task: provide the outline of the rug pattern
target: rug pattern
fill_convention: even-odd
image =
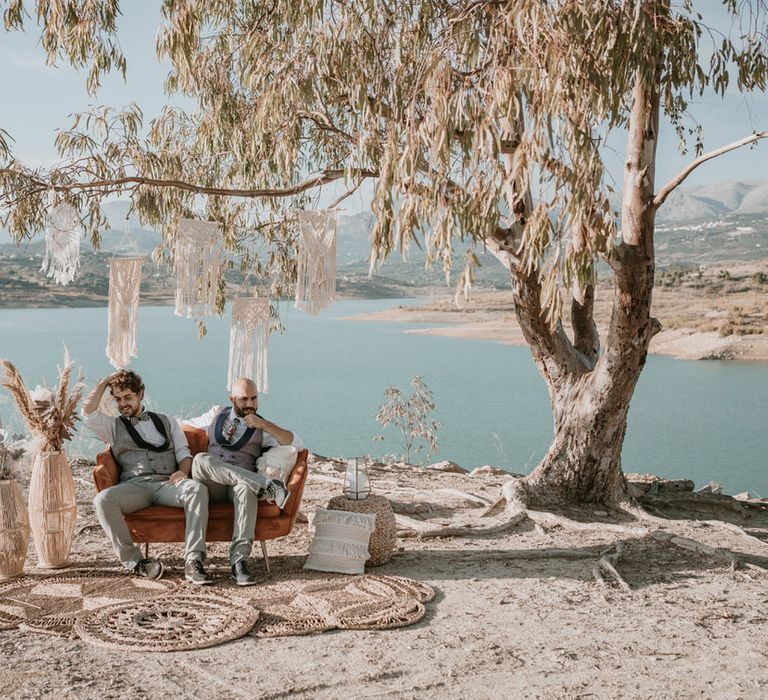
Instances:
[[[81,574],[51,577],[27,577],[0,585],[0,630],[18,627],[27,631],[69,637],[77,636],[92,644],[113,649],[144,651],[176,651],[208,647],[246,635],[268,637],[314,634],[334,629],[362,630],[398,628],[416,623],[426,615],[425,604],[434,597],[434,590],[426,584],[401,576],[365,574],[357,576],[295,570],[277,571],[254,586],[241,588],[229,583],[205,591],[169,578],[154,581],[123,575],[102,576]]]
[[[74,631],[81,639],[99,647],[123,651],[150,651],[154,652],[181,651],[211,647],[243,636],[249,632],[259,617],[259,610],[233,596],[197,591],[162,596],[148,600],[105,606],[75,620]]]
[[[167,579],[153,581],[137,577],[86,575],[38,577],[23,577],[0,585],[0,630],[18,627],[31,631],[61,636],[70,636],[76,620],[90,611],[111,605],[146,599],[173,592],[179,588],[179,582]]]

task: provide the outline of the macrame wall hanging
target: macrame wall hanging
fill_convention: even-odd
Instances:
[[[48,219],[46,233],[46,249],[41,271],[54,280],[57,284],[66,285],[75,279],[79,269],[80,243],[83,227],[77,210],[72,206],[66,203],[60,203],[52,207]]]
[[[335,300],[336,282],[336,209],[311,211],[303,210],[298,212],[300,240],[297,265],[296,307],[311,315],[315,315]]]
[[[259,392],[268,392],[268,340],[271,305],[269,298],[251,297],[234,298],[232,309],[232,324],[231,328],[228,379],[227,385],[230,390],[233,382],[240,377],[251,378],[256,383]]]
[[[125,368],[137,354],[137,325],[139,301],[139,291],[141,280],[141,269],[144,258],[139,257],[112,258],[109,262],[108,333],[106,353],[111,364],[118,369]]]
[[[221,225],[215,222],[185,219],[181,219],[174,248],[173,259],[176,292],[175,297],[175,315],[194,319],[214,314],[222,263],[221,258],[222,244]]]

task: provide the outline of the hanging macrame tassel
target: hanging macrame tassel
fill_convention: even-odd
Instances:
[[[335,300],[336,284],[336,209],[330,210],[307,211],[303,210],[298,212],[300,242],[297,265],[297,281],[295,306],[314,316]]]
[[[54,280],[57,284],[66,285],[75,279],[79,269],[80,241],[82,230],[82,224],[76,209],[67,203],[60,203],[53,207],[48,218],[46,234],[46,249],[41,271]]]
[[[201,318],[214,313],[222,264],[221,260],[222,238],[220,224],[208,221],[181,219],[173,254],[173,263],[176,289],[175,302],[175,315],[189,318]]]
[[[139,298],[139,291],[141,280],[141,268],[144,258],[140,257],[113,258],[109,263],[110,270],[109,283],[108,314],[108,335],[106,353],[111,364],[118,369],[126,367],[137,354],[137,325]]]
[[[259,392],[268,392],[268,341],[271,304],[268,298],[236,298],[233,302],[228,377],[227,387],[231,389],[233,382],[240,378],[249,378],[255,381]]]

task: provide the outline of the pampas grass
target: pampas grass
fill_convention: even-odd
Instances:
[[[74,386],[70,391],[69,385],[74,365],[65,345],[63,367],[57,367],[59,380],[57,386],[52,389],[45,384],[28,390],[17,368],[8,360],[0,361],[5,372],[4,381],[0,384],[10,392],[24,421],[34,438],[34,451],[51,452],[61,450],[64,442],[72,438],[75,431],[75,423],[79,418],[75,410],[82,397],[84,386],[84,379],[81,371]]]
[[[5,480],[11,480],[16,477],[17,467],[17,461],[24,455],[25,451],[23,444],[18,438],[18,436],[9,434],[7,430],[3,429],[2,422],[0,420],[0,481]]]

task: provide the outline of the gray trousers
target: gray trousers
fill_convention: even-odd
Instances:
[[[233,565],[240,561],[247,561],[251,552],[257,518],[258,500],[259,493],[270,481],[262,475],[224,462],[208,453],[199,453],[194,456],[191,473],[193,478],[208,487],[211,501],[231,501],[234,506],[234,524],[230,552],[230,563]]]
[[[186,559],[204,560],[206,551],[205,536],[207,528],[209,495],[207,489],[193,479],[186,479],[174,486],[166,479],[157,480],[136,477],[119,483],[100,492],[94,499],[95,510],[100,523],[110,540],[118,558],[127,569],[132,570],[138,562],[144,558],[140,549],[133,542],[123,515],[154,505],[183,507],[186,515],[185,550]]]

